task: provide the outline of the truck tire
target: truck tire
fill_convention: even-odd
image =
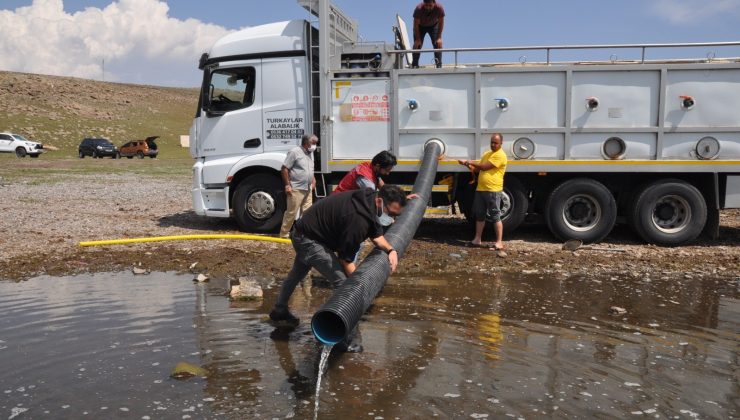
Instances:
[[[16,147],[15,153],[18,158],[24,158],[26,155],[27,154],[25,149],[22,147],[18,147],[17,149]]]
[[[255,174],[244,179],[237,186],[233,198],[233,209],[236,220],[241,230],[249,232],[275,232],[281,223],[285,207],[285,195],[281,187],[282,183],[278,176],[267,174]]]
[[[138,151],[137,153],[137,157],[140,159],[144,159],[144,157],[145,157],[143,152],[142,151]]]
[[[502,204],[502,220],[504,232],[513,232],[519,227],[524,220],[526,216],[528,208],[528,201],[525,189],[522,183],[516,178],[511,177],[506,179],[504,183],[504,198]]]
[[[600,182],[587,178],[576,178],[564,182],[554,189],[547,200],[545,215],[548,228],[559,240],[566,241],[572,239],[577,239],[587,243],[598,242],[608,235],[616,222],[617,210],[616,202],[610,191]]]
[[[80,159],[84,159],[85,156],[83,152],[82,151],[78,151],[78,155]]]
[[[692,185],[678,179],[667,179],[654,182],[644,187],[637,196],[630,219],[633,228],[639,236],[647,242],[665,246],[676,246],[692,241],[700,235],[706,223],[707,217],[707,204],[699,190]]]

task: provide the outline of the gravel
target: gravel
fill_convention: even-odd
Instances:
[[[78,247],[79,241],[211,233],[240,233],[232,220],[199,217],[192,212],[189,175],[148,176],[131,173],[82,175],[72,173],[56,177],[52,182],[0,180],[0,232],[0,279],[18,280],[44,274],[63,275],[94,271],[130,269],[135,266],[153,270],[171,270],[190,271],[194,263],[198,272],[235,278],[252,274],[282,278],[290,267],[293,251],[289,245],[246,241],[182,241],[85,248]],[[612,234],[595,250],[564,251],[543,226],[528,226],[511,233],[505,233],[506,256],[497,258],[493,251],[483,248],[465,248],[464,243],[470,239],[469,227],[458,217],[438,217],[425,219],[400,266],[399,273],[406,275],[423,275],[427,273],[475,273],[528,272],[547,278],[563,278],[574,275],[626,275],[634,277],[703,277],[740,278],[740,210],[728,210],[721,213],[721,238],[717,240],[701,239],[696,244],[674,248],[663,248],[644,244],[624,226],[617,226]],[[274,258],[276,252],[287,257]]]

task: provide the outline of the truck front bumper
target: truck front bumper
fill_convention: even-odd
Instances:
[[[230,212],[228,204],[229,187],[207,187],[201,183],[203,166],[201,162],[196,162],[193,167],[193,184],[191,190],[194,212],[199,215],[204,216],[226,218],[230,218]]]

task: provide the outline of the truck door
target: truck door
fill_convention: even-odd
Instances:
[[[262,122],[261,60],[250,60],[211,68],[205,78],[202,95],[203,112],[197,125],[197,157],[231,156],[236,155],[241,156],[262,153],[264,149]]]
[[[0,134],[0,151],[7,152],[13,151],[11,149],[11,145],[13,141],[13,139],[8,135],[4,134]]]
[[[263,87],[264,133],[265,152],[285,152],[300,144],[301,137],[305,134],[306,127],[310,127],[306,121],[309,90],[309,76],[307,70],[305,57],[263,59],[262,64],[264,76],[262,80]]]

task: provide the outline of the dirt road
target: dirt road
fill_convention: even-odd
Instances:
[[[83,248],[78,246],[79,241],[204,233],[240,233],[233,221],[201,218],[193,213],[190,198],[190,176],[188,167],[169,173],[150,175],[162,163],[155,161],[104,161],[115,170],[99,174],[65,169],[79,163],[73,160],[23,162],[4,159],[0,171],[0,255],[0,279],[19,280],[43,274],[56,275],[130,269],[135,266],[153,270],[187,271],[197,261],[196,271],[231,278],[252,274],[281,277],[287,272],[292,261],[293,251],[289,245],[230,240],[191,241]],[[465,222],[453,216],[425,219],[399,268],[400,274],[421,274],[434,272],[465,273],[494,273],[502,271],[516,271],[558,278],[578,274],[591,275],[628,274],[635,277],[666,277],[687,278],[740,276],[740,210],[722,211],[720,240],[702,239],[692,245],[674,248],[663,248],[645,244],[625,226],[618,226],[598,249],[565,251],[543,226],[527,226],[513,233],[505,233],[506,257],[499,257],[491,250],[465,247],[471,233]],[[13,169],[32,164],[46,167],[48,171],[37,177],[14,175]]]

